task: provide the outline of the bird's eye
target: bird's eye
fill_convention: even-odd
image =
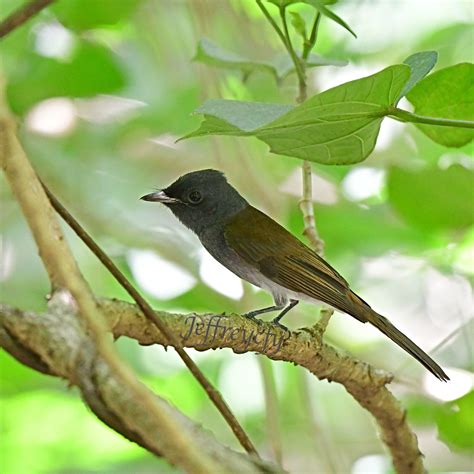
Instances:
[[[200,192],[195,190],[189,194],[188,198],[191,203],[196,204],[202,201],[202,196]]]

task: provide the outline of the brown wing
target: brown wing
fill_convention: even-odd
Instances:
[[[326,303],[345,312],[353,312],[353,304],[348,296],[350,290],[347,282],[341,275],[319,256],[271,218],[253,207],[249,206],[234,217],[230,223],[226,225],[225,236],[228,245],[250,264],[257,265],[262,274],[276,283],[292,291],[305,294],[315,299]]]

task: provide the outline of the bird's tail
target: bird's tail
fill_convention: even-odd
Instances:
[[[442,381],[448,381],[449,377],[443,370],[434,360],[412,341],[400,331],[385,317],[372,310],[363,300],[356,296],[363,304],[358,301],[357,303],[359,319],[364,322],[367,321],[374,326],[417,360],[425,367],[436,377]]]

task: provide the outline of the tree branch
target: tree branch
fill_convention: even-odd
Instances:
[[[2,38],[26,22],[32,17],[38,13],[49,5],[55,1],[53,0],[34,0],[28,3],[27,3],[15,11],[0,23],[0,38]]]
[[[30,312],[23,312],[4,305],[0,305],[0,345],[16,358],[18,350],[11,350],[13,344],[22,350],[27,349],[30,355],[30,362],[34,358],[33,364],[25,363],[33,368],[39,363],[45,368],[44,372],[63,378],[78,387],[85,401],[97,416],[114,430],[153,453],[167,457],[168,444],[175,440],[169,440],[163,429],[154,423],[151,413],[137,402],[126,385],[114,373],[107,362],[95,349],[95,343],[76,317],[76,310],[67,292],[57,292],[48,305],[48,310],[40,315]],[[175,408],[159,397],[153,396],[154,401],[173,423],[183,439],[189,443],[212,463],[207,471],[190,466],[185,467],[186,472],[220,473],[271,474],[284,473],[279,467],[263,462],[254,456],[237,453],[219,443],[213,436],[185,416]],[[174,464],[183,467],[183,462],[178,459],[185,455],[177,444]],[[157,329],[142,315],[142,320],[152,328]]]
[[[424,472],[422,455],[419,450],[416,436],[410,428],[406,420],[406,411],[386,386],[392,379],[391,375],[356,359],[349,355],[342,354],[323,342],[317,334],[311,333],[306,329],[289,333],[267,323],[259,324],[240,315],[229,316],[210,314],[203,315],[191,314],[173,314],[157,310],[158,315],[165,320],[169,328],[178,336],[185,347],[192,347],[200,351],[222,348],[231,348],[235,353],[254,352],[262,354],[273,360],[287,361],[302,366],[320,379],[342,384],[358,403],[373,415],[379,427],[383,442],[388,446],[397,472],[405,474],[419,474]],[[167,345],[167,340],[154,325],[149,322],[136,305],[113,299],[99,299],[97,303],[108,322],[115,338],[126,336],[135,339],[142,345],[160,344]],[[0,318],[9,318],[12,322],[6,329],[16,331],[11,314],[15,311],[4,305],[0,305]],[[43,318],[26,312],[31,325]],[[23,316],[15,319],[24,321]]]

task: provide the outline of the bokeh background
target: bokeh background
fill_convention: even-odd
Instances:
[[[266,146],[253,139],[213,137],[174,142],[198,126],[199,118],[191,114],[207,97],[292,103],[297,95],[293,75],[279,85],[265,72],[252,74],[244,83],[240,72],[214,68],[193,61],[198,41],[204,37],[233,52],[262,61],[283,54],[280,42],[252,0],[61,0],[0,42],[1,69],[6,77],[9,105],[18,116],[21,139],[40,175],[156,307],[180,312],[244,311],[271,303],[270,296],[235,278],[203,252],[196,238],[178,223],[164,207],[138,201],[140,195],[167,184],[186,171],[209,167],[221,169],[249,201],[301,236],[303,225],[298,203],[301,191],[300,160],[269,154]],[[473,315],[474,231],[472,226],[474,198],[472,145],[450,150],[432,142],[414,126],[386,119],[374,153],[361,165],[329,167],[314,164],[314,198],[318,229],[326,244],[326,258],[350,281],[353,288],[435,358],[453,379],[448,385],[438,382],[411,358],[375,330],[336,312],[325,337],[331,344],[379,367],[396,373],[392,389],[406,407],[430,472],[471,472],[474,468]],[[229,351],[190,352],[204,371],[217,385],[267,460],[281,449],[284,467],[294,473],[391,473],[390,461],[378,437],[373,420],[339,385],[320,382],[292,364],[271,362],[255,354],[236,355]],[[3,474],[176,472],[173,468],[125,440],[99,422],[80,401],[77,391],[59,380],[34,373],[0,351],[0,469]],[[315,52],[350,62],[347,66],[313,68],[309,75],[310,94],[398,63],[414,52],[431,49],[439,51],[438,69],[473,59],[473,4],[471,0],[341,1],[331,7],[357,32],[357,40],[335,23],[323,19]],[[1,180],[1,301],[21,308],[42,311],[50,287],[25,221],[2,176]],[[123,357],[149,386],[236,449],[232,435],[172,350],[167,352],[160,347],[141,347],[130,339],[116,342]],[[91,253],[66,229],[70,244],[89,283],[98,295],[128,299]],[[286,321],[292,329],[316,322],[317,308],[301,304]],[[267,408],[263,373],[273,380],[278,403],[276,412]],[[2,18],[22,3],[17,0],[0,1]],[[311,7],[295,7],[308,21],[313,15]]]

